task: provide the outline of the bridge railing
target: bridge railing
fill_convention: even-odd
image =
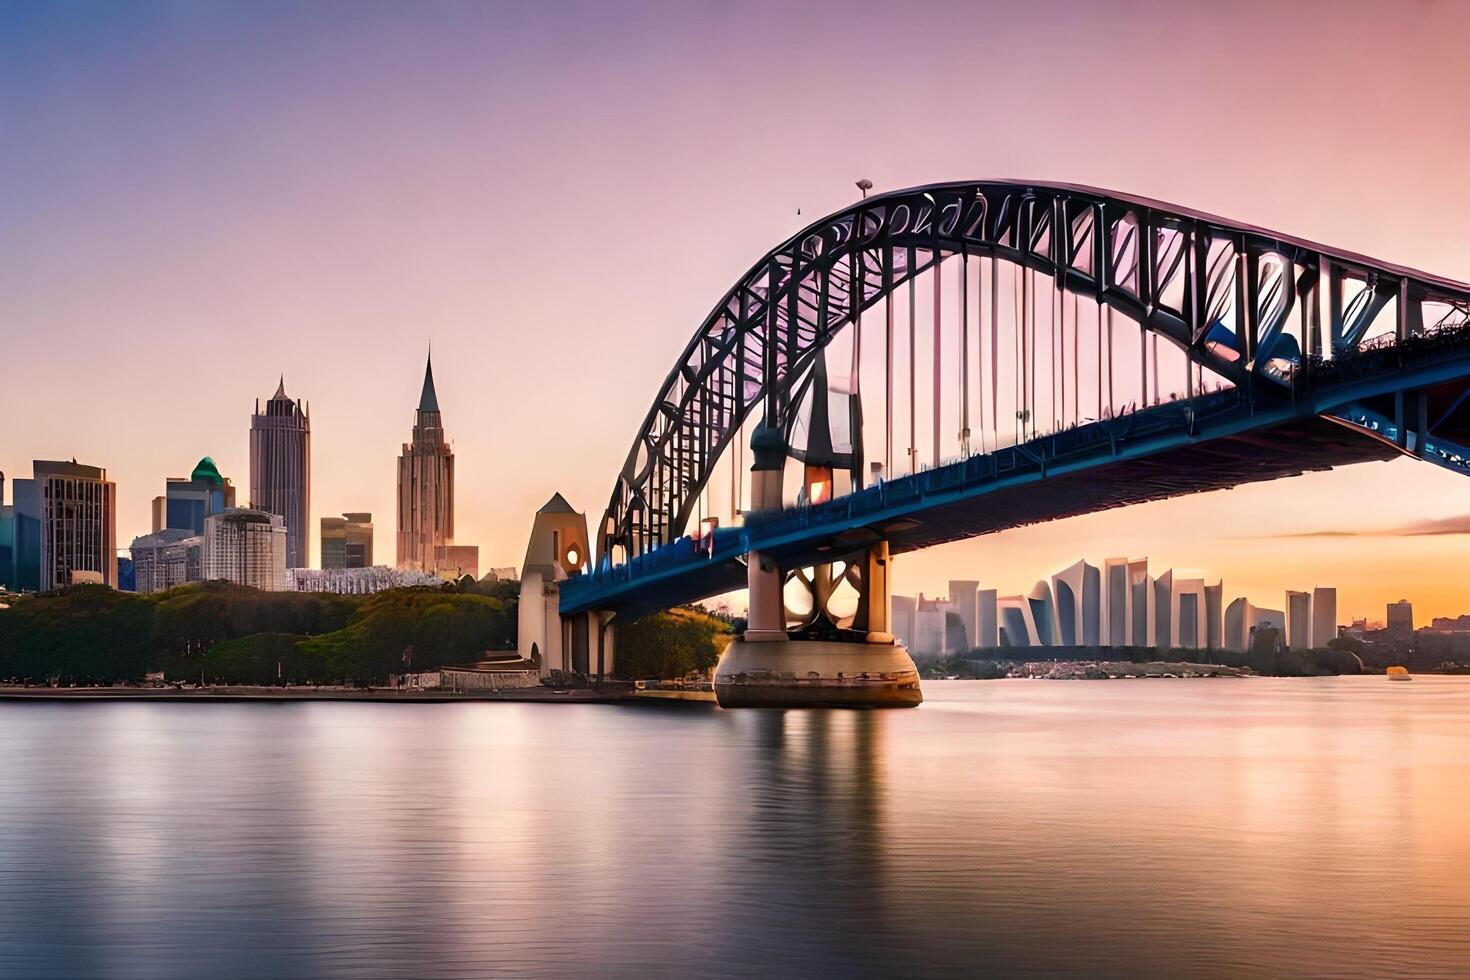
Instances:
[[[1402,367],[1419,358],[1432,358],[1442,352],[1463,351],[1470,341],[1470,320],[1447,320],[1429,327],[1409,337],[1400,338],[1395,334],[1384,334],[1359,344],[1356,348],[1341,352],[1330,358],[1309,354],[1300,362],[1298,374],[1304,383],[1319,385],[1360,378],[1388,367]]]

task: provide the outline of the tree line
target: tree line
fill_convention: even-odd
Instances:
[[[393,589],[366,596],[260,591],[223,582],[207,582],[142,596],[93,585],[80,585],[50,593],[20,597],[0,613],[0,681],[15,683],[102,684],[143,681],[148,673],[161,672],[169,679],[238,684],[383,684],[393,673],[475,662],[491,651],[515,648],[517,582]]]

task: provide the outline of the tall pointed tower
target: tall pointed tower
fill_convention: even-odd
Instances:
[[[309,406],[286,395],[283,375],[276,392],[266,403],[263,413],[258,399],[250,430],[250,505],[283,518],[287,533],[287,568],[304,568],[309,566],[310,434]]]
[[[411,443],[404,443],[398,466],[397,521],[397,563],[399,567],[434,572],[445,564],[446,551],[453,541],[454,521],[454,454],[446,440],[432,374],[431,353],[426,368],[420,401],[416,411]]]

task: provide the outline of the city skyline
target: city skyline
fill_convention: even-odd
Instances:
[[[210,454],[237,479],[249,470],[238,410],[282,370],[313,399],[313,512],[392,511],[393,457],[417,379],[397,373],[431,337],[452,354],[439,366],[460,452],[458,536],[485,544],[482,567],[517,562],[535,509],[554,485],[595,521],[635,425],[672,352],[749,261],[808,220],[853,199],[859,175],[886,189],[952,177],[1038,175],[1139,191],[1462,279],[1470,277],[1470,237],[1454,223],[1422,220],[1470,205],[1470,193],[1441,149],[1443,130],[1460,126],[1455,87],[1439,81],[1437,65],[1454,56],[1455,18],[1430,7],[1395,49],[1375,47],[1376,10],[1344,6],[1329,24],[1300,9],[1246,8],[1228,20],[1149,3],[1103,13],[1059,4],[1061,68],[1040,84],[1026,116],[987,102],[966,128],[938,115],[891,126],[916,97],[944,104],[954,79],[909,52],[936,43],[957,57],[967,25],[1016,43],[1026,38],[1021,17],[948,8],[956,29],[938,38],[870,16],[801,11],[772,43],[757,12],[667,17],[676,52],[639,58],[641,16],[586,6],[574,17],[445,7],[428,13],[412,45],[379,8],[324,5],[296,12],[291,37],[273,30],[284,8],[218,9],[181,22],[121,6],[90,31],[65,32],[47,11],[5,11],[2,114],[21,138],[0,166],[9,223],[1,231],[0,314],[12,357],[29,366],[0,390],[0,412],[35,420],[12,435],[0,466],[19,473],[30,459],[76,458],[106,468],[118,488],[118,542],[149,532],[148,503],[180,460]],[[1146,552],[1166,568],[1200,555],[1246,595],[1274,595],[1285,582],[1332,578],[1345,617],[1408,595],[1425,616],[1459,614],[1467,604],[1456,573],[1466,549],[1464,492],[1453,475],[1394,461],[1080,518],[899,558],[895,589],[940,592],[952,569],[1032,580],[1080,552]],[[878,92],[864,111],[884,135],[796,133],[782,149],[757,147],[737,162],[708,154],[724,118],[752,118],[810,71],[850,64],[854,56],[889,64],[907,80],[906,93]],[[1341,57],[1370,62],[1386,84],[1342,83],[1388,130],[1370,145],[1330,113],[1283,120],[1259,109],[1273,98],[1268,80],[1234,76],[1226,51],[1270,29],[1298,72],[1324,78]],[[1156,52],[1158,71],[1200,78],[1194,92],[1156,91],[1149,126],[1172,138],[1155,153],[1122,128],[1097,127],[1075,101],[1107,39],[1182,38]],[[111,412],[82,411],[80,399],[32,414],[56,390],[106,391],[120,377],[198,378],[201,364],[237,355],[246,336],[255,346],[244,369],[216,374],[183,414],[171,400],[118,398]],[[562,223],[544,220],[541,201],[556,200],[559,213],[601,215],[611,194],[641,203],[620,225],[621,246],[585,259]],[[1024,71],[1026,44],[1005,42],[971,72],[979,89]],[[736,86],[746,73],[721,38],[766,42],[761,80]],[[598,56],[605,35],[632,48],[617,64]],[[96,352],[62,364],[48,354],[58,344]],[[1405,175],[1391,198],[1375,195],[1385,172]],[[670,282],[646,273],[651,257],[680,271]],[[1273,147],[1272,180],[1260,180],[1259,147]],[[570,51],[557,73],[531,61]],[[1037,111],[1060,123],[1053,133],[1028,124]],[[690,79],[677,94],[661,84],[671,71]],[[366,66],[387,62],[402,70],[389,81]],[[533,80],[503,97],[508,72]],[[530,129],[540,143],[533,155],[514,134]],[[1417,517],[1395,512],[1394,501],[1413,498]],[[1199,118],[1201,101],[1222,115]]]
[[[1252,630],[1261,623],[1278,626],[1287,645],[1296,649],[1321,648],[1340,634],[1336,587],[1316,584],[1307,592],[1286,587],[1278,610],[1237,594],[1218,576],[1194,567],[1171,567],[1153,575],[1148,557],[1109,556],[1097,564],[1084,557],[1020,590],[974,579],[950,579],[945,595],[893,595],[893,631],[912,653],[951,652],[946,641],[945,613],[954,612],[963,626],[966,647],[1149,647],[1242,652],[1249,648]]]

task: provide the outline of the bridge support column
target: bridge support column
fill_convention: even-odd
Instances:
[[[722,707],[784,707],[823,706],[910,707],[922,702],[917,671],[907,651],[895,642],[889,624],[888,545],[882,540],[854,561],[859,570],[860,592],[857,612],[848,627],[839,626],[827,606],[836,588],[830,563],[813,569],[811,585],[814,606],[812,620],[796,632],[788,631],[784,592],[786,573],[774,558],[752,551],[748,556],[749,609],[747,630],[727,647],[716,668],[714,690]],[[782,502],[782,477],[786,447],[779,431],[761,425],[752,436],[752,505],[757,510],[780,508]],[[808,472],[808,494],[815,484]]]
[[[589,614],[591,627],[596,631],[593,643],[597,683],[601,685],[606,677],[612,676],[615,671],[616,628],[613,620],[616,613],[597,611]]]
[[[886,581],[887,543],[871,550],[865,560],[869,567],[877,566],[880,574],[870,579],[861,600],[858,620],[865,619],[871,628],[827,630],[809,635],[783,632],[774,643],[767,632],[754,639],[748,631],[728,645],[716,668],[714,688],[721,707],[914,707],[923,701],[917,670],[906,649],[888,632],[889,608]]]
[[[867,643],[896,645],[896,639],[892,629],[891,596],[888,571],[890,559],[888,541],[881,541],[866,552],[862,560],[862,580],[864,584],[858,612],[858,626],[865,630]]]
[[[786,640],[784,599],[783,595],[784,577],[778,564],[753,550],[747,557],[747,576],[750,595],[745,639],[749,642],[774,642]],[[752,435],[752,510],[779,509],[782,505],[782,482],[785,459],[785,444],[780,432],[760,425]]]

